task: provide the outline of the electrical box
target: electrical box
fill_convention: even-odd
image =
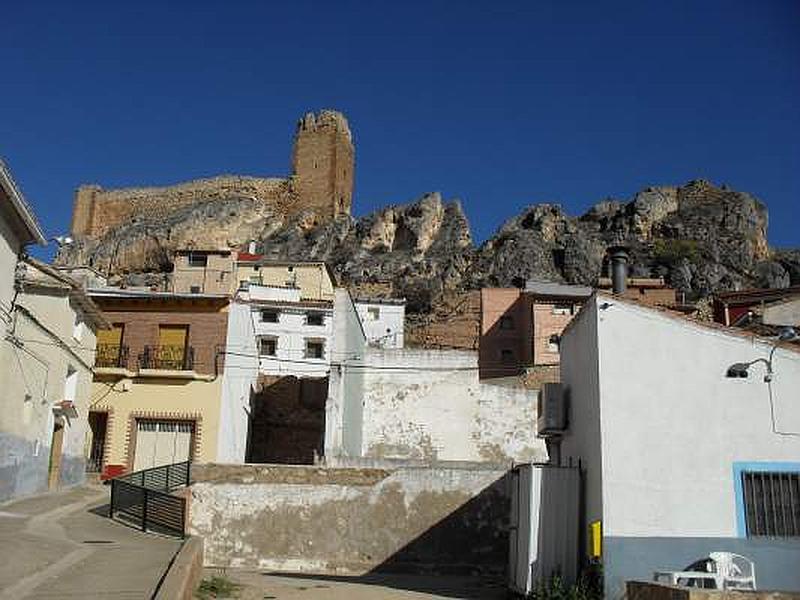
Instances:
[[[561,383],[544,383],[539,393],[538,404],[537,433],[540,437],[553,436],[563,434],[567,428],[567,412],[565,388]]]

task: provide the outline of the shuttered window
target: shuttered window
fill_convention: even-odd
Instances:
[[[746,524],[748,537],[800,537],[800,472],[769,472],[743,471],[742,476],[742,485]]]

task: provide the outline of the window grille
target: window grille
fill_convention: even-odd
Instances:
[[[800,473],[784,472],[750,472],[746,471],[741,474],[747,533],[748,537],[800,537]]]

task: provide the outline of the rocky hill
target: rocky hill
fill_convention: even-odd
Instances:
[[[172,267],[170,257],[176,248],[238,247],[256,239],[259,251],[274,259],[327,260],[343,283],[358,290],[406,296],[411,313],[428,313],[443,294],[488,286],[514,286],[529,278],[591,284],[604,272],[606,247],[613,243],[628,243],[632,252],[631,275],[645,277],[664,277],[669,284],[697,298],[715,290],[752,286],[777,287],[800,283],[800,250],[772,251],[767,243],[767,209],[755,196],[695,180],[683,186],[644,189],[627,202],[613,199],[602,200],[580,217],[569,216],[556,204],[534,204],[506,222],[495,235],[477,248],[472,241],[469,224],[458,200],[445,202],[438,193],[428,194],[411,203],[391,206],[360,218],[344,215],[324,222],[310,210],[288,217],[273,213],[268,206],[248,196],[202,201],[165,219],[142,219],[125,223],[96,240],[79,240],[58,255],[58,263],[90,264],[132,285],[165,285]]]

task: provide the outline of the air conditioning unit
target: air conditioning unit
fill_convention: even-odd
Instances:
[[[567,410],[565,390],[564,386],[559,383],[544,383],[539,393],[538,405],[537,434],[542,437],[560,435],[566,431],[567,427]]]

